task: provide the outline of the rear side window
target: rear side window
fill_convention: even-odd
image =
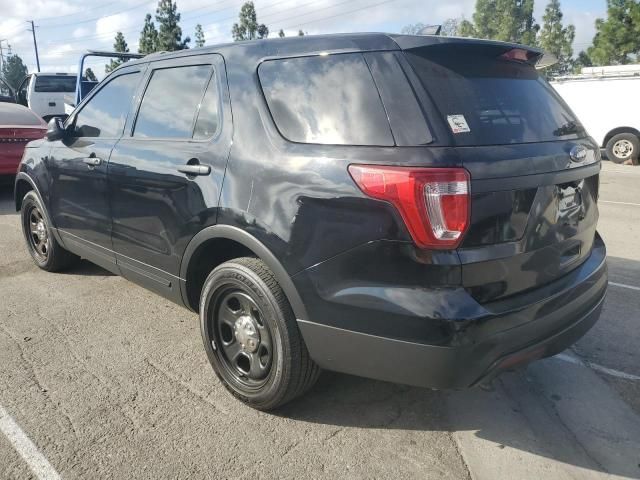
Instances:
[[[393,146],[394,142],[386,113],[366,62],[361,54],[342,54],[338,55],[306,57],[267,61],[259,66],[259,77],[271,114],[281,134],[290,141],[302,143]]]
[[[210,65],[199,65],[159,69],[154,71],[145,92],[139,111],[134,130],[134,137],[175,138],[192,138],[194,130],[194,124],[208,83],[211,77],[213,69]]]
[[[34,89],[35,92],[54,92],[73,93],[76,89],[76,76],[62,76],[46,75],[42,76],[38,75],[36,78]]]
[[[453,51],[449,49],[425,49],[406,52],[406,56],[435,103],[442,116],[442,120],[451,131],[456,145],[495,145],[551,141],[583,134],[583,129],[571,111],[551,87],[532,66],[502,59],[493,51],[488,54],[478,51]]]

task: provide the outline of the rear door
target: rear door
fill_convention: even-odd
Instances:
[[[448,143],[454,147],[458,162],[470,172],[472,197],[471,226],[458,252],[462,265],[462,282],[477,300],[483,303],[541,286],[567,273],[582,263],[590,254],[596,233],[599,156],[597,145],[586,134],[575,116],[557,94],[529,63],[527,51],[497,44],[480,44],[448,45],[444,44],[408,50],[404,54],[434,102],[439,120],[448,130]]]
[[[113,150],[109,167],[109,192],[113,223],[113,244],[119,267],[124,276],[172,299],[180,300],[178,277],[182,255],[190,239],[204,227],[215,224],[220,191],[231,143],[230,105],[222,57],[218,55],[199,55],[151,63],[147,74],[145,91],[139,103],[135,122]]]
[[[29,101],[29,107],[41,116],[46,117],[65,114],[64,100],[65,95],[75,93],[76,77],[71,75],[37,75],[32,78],[34,83],[31,91]]]

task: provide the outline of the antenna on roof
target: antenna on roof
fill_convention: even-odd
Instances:
[[[440,35],[442,26],[440,25],[428,25],[421,29],[418,33],[418,35],[434,35],[438,36]]]

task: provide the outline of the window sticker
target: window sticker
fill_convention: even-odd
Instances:
[[[456,115],[448,115],[447,119],[453,133],[455,134],[462,133],[467,133],[471,131],[466,121],[465,117],[461,113]]]

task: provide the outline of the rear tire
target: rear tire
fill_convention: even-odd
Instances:
[[[226,262],[214,269],[205,281],[200,302],[201,333],[208,358],[216,374],[222,383],[234,396],[253,408],[266,411],[274,409],[303,394],[313,386],[321,371],[310,357],[297,325],[297,321],[282,289],[269,268],[259,258],[243,257]]]
[[[640,152],[640,139],[635,135],[631,133],[622,133],[614,136],[607,142],[606,149],[607,158],[618,165],[630,159],[636,165]]]
[[[51,226],[48,221],[48,217],[44,208],[39,198],[34,191],[29,191],[23,198],[21,206],[21,221],[23,234],[27,245],[27,248],[35,263],[38,267],[46,271],[53,272],[60,271],[69,267],[75,263],[80,258],[66,250],[58,243],[52,232]]]

